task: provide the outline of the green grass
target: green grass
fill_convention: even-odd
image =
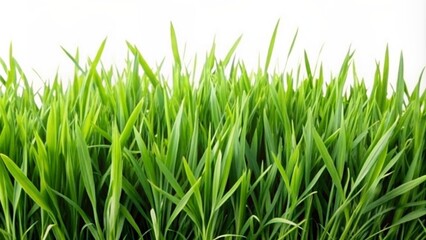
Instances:
[[[74,79],[66,89],[59,78],[44,86],[43,91],[35,92],[10,51],[9,61],[0,61],[4,72],[0,74],[0,239],[346,239],[426,239],[426,166],[424,162],[426,151],[426,92],[420,88],[420,79],[412,93],[407,90],[404,79],[402,55],[397,78],[396,89],[389,93],[389,56],[387,48],[383,64],[377,64],[373,87],[369,89],[357,78],[351,50],[347,53],[337,76],[325,82],[322,66],[316,71],[311,68],[306,52],[304,62],[296,72],[268,73],[278,27],[278,23],[272,36],[263,68],[254,72],[247,69],[242,61],[235,60],[234,53],[241,38],[237,39],[226,56],[217,58],[213,47],[206,57],[200,78],[196,79],[181,59],[174,29],[171,24],[171,43],[174,62],[172,79],[164,79],[161,68],[153,69],[135,46],[127,43],[131,57],[124,70],[101,66],[101,56],[105,46],[105,40],[93,59],[82,65],[78,54],[66,53],[75,65]],[[348,74],[354,74],[354,80],[346,91]],[[294,38],[289,51],[293,50]]]

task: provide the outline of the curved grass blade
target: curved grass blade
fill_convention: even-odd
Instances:
[[[234,55],[235,51],[239,44],[242,38],[242,35],[240,35],[236,41],[234,43],[231,48],[228,52],[222,63],[225,68],[228,64],[232,56]]]
[[[323,141],[316,130],[312,125],[312,123],[311,123],[313,139],[320,153],[328,172],[329,172],[331,177],[333,181],[334,186],[336,187],[341,200],[344,201],[346,197],[345,196],[341,182],[341,178],[338,173],[336,166],[334,164],[333,160],[328,151]]]
[[[49,206],[49,202],[38,190],[22,171],[9,157],[5,155],[0,153],[0,156],[2,159],[9,172],[16,180],[22,187],[26,193],[30,196],[33,201],[45,211],[49,213],[50,215],[54,215],[50,207]]]
[[[151,69],[146,61],[143,57],[139,50],[134,46],[133,46],[128,42],[126,42],[129,49],[134,55],[137,59],[139,63],[143,69],[145,73],[148,77],[154,87],[158,85],[159,84],[159,80],[158,79]]]
[[[174,27],[172,23],[170,23],[170,28],[171,44],[174,60],[174,61],[178,68],[179,69],[182,67],[178,47],[177,39]]]
[[[270,40],[270,45],[269,43],[268,51],[264,68],[264,71],[267,72],[271,59],[273,51],[273,50],[275,43],[277,33],[280,20],[278,20],[275,26],[272,36]]]

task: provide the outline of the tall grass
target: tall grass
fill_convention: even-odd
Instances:
[[[127,44],[131,55],[124,70],[103,67],[100,62],[105,40],[92,60],[81,66],[79,55],[66,52],[76,66],[72,83],[65,89],[58,77],[41,92],[35,92],[10,51],[9,62],[1,61],[4,72],[0,78],[0,234],[2,239],[293,239],[426,239],[426,167],[425,160],[426,93],[418,83],[413,92],[408,92],[404,80],[402,55],[400,61],[396,89],[389,93],[389,56],[387,48],[383,64],[377,64],[373,88],[368,91],[363,81],[357,78],[351,50],[345,55],[339,74],[326,83],[321,66],[317,72],[312,69],[306,53],[303,66],[296,72],[268,73],[277,30],[273,33],[263,69],[252,72],[233,57],[239,38],[224,58],[217,58],[213,47],[206,59],[196,88],[193,76],[180,58],[175,31],[171,25],[171,34],[174,63],[171,81],[161,75],[161,68],[152,69],[135,46]],[[345,80],[352,72],[355,79],[348,91],[344,91]]]

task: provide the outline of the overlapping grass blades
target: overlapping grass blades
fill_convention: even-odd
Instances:
[[[378,63],[372,91],[367,91],[365,84],[354,76],[355,81],[346,93],[343,88],[352,65],[352,51],[347,52],[338,76],[325,83],[322,68],[312,71],[306,52],[304,63],[306,78],[287,73],[268,73],[278,28],[278,23],[272,35],[263,71],[251,72],[233,54],[241,38],[237,40],[223,59],[215,57],[214,46],[208,55],[197,87],[192,82],[193,76],[180,58],[175,30],[172,24],[170,29],[174,62],[172,88],[157,70],[152,68],[135,46],[127,44],[133,57],[121,72],[101,66],[100,61],[105,41],[101,45],[94,59],[82,66],[78,53],[74,56],[66,51],[75,66],[74,81],[64,90],[58,77],[40,93],[34,93],[11,51],[8,64],[2,60],[0,103],[0,234],[2,239],[191,239],[416,239],[426,239],[426,173],[425,156],[426,96],[419,83],[411,94],[407,91],[403,76],[402,55],[395,92],[388,93],[389,71],[389,52],[386,48],[383,70]],[[294,48],[294,36],[289,52]]]

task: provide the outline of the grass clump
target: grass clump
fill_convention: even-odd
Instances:
[[[312,70],[306,53],[304,66],[307,77],[302,79],[290,73],[268,73],[277,27],[272,37],[264,68],[250,73],[242,63],[232,60],[238,40],[224,59],[217,58],[213,49],[207,56],[197,88],[192,80],[194,76],[182,65],[174,30],[170,27],[174,60],[172,88],[159,72],[151,68],[135,46],[127,44],[133,57],[122,72],[100,66],[101,55],[105,45],[104,40],[95,57],[84,66],[80,65],[79,55],[68,54],[76,65],[72,83],[65,89],[58,77],[40,93],[34,91],[11,53],[8,62],[0,61],[6,75],[1,75],[0,111],[0,234],[2,239],[312,239],[426,239],[426,171],[425,156],[426,96],[419,83],[412,93],[407,91],[403,77],[403,62],[401,57],[396,89],[388,94],[389,55],[387,49],[383,66],[377,65],[373,88],[369,92],[354,72],[354,81],[348,91],[343,91],[352,63],[352,51],[346,55],[338,75],[325,84],[322,67],[318,73]]]

